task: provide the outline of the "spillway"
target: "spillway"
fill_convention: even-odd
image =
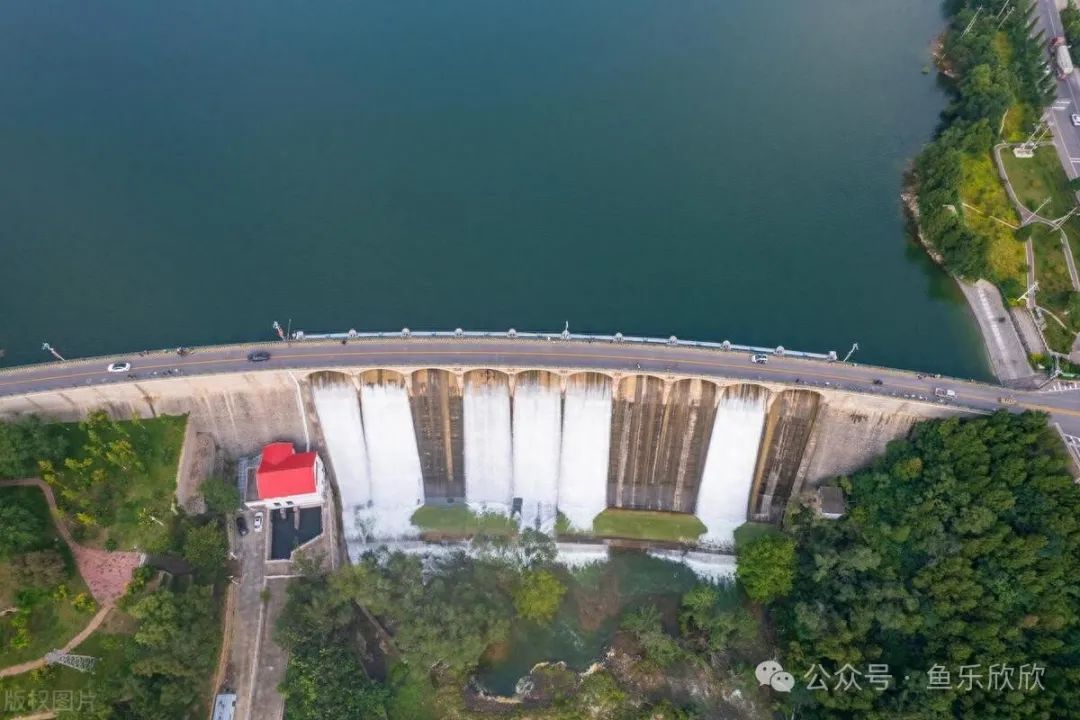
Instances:
[[[462,501],[465,497],[462,389],[456,377],[445,370],[418,370],[413,373],[412,413],[424,482],[425,501]]]
[[[689,513],[693,512],[699,483],[702,474],[716,410],[717,386],[713,383],[695,379],[687,379],[675,383],[671,386],[666,399],[663,425],[654,472],[649,487],[649,506],[660,510]]]
[[[466,373],[463,402],[464,416],[464,444],[466,501],[475,511],[509,513],[512,497],[513,468],[511,430],[511,409],[508,378],[504,373],[487,370]]]
[[[541,371],[530,371],[517,376],[513,399],[513,497],[521,499],[521,527],[535,529],[550,533],[555,526],[562,429],[560,378],[550,373]]]
[[[726,388],[722,391],[716,413],[696,506],[696,514],[708,528],[701,540],[718,544],[732,544],[734,537],[732,531],[747,520],[748,500],[754,479],[755,469],[765,417],[768,392],[759,386],[740,385]]]
[[[373,535],[380,540],[413,536],[416,531],[410,522],[411,516],[423,502],[423,480],[413,424],[408,392],[400,374],[384,371],[369,371],[361,377],[361,408],[370,467],[372,513],[374,517]]]
[[[612,383],[607,377],[593,373],[572,375],[567,381],[565,396],[558,490],[558,505],[570,524],[580,530],[591,531],[594,517],[606,508],[609,453],[611,435]]]
[[[610,457],[608,481],[608,505],[615,507],[642,509],[661,509],[649,504],[649,486],[652,480],[663,424],[664,411],[663,380],[649,376],[630,376],[621,379],[614,390],[610,440]]]
[[[750,518],[759,521],[779,521],[790,498],[805,451],[814,426],[822,396],[816,392],[805,390],[788,390],[778,394],[772,403],[766,419],[759,461],[750,503]]]
[[[356,561],[368,536],[371,519],[371,485],[369,463],[358,396],[354,386],[348,377],[328,373],[312,377],[312,395],[330,462],[338,487],[342,508],[343,532],[351,559]]]

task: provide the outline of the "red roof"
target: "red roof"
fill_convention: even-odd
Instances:
[[[256,479],[259,499],[264,500],[289,496],[315,493],[317,489],[315,470],[317,456],[315,452],[296,453],[292,443],[284,442],[275,442],[264,447],[261,461],[256,474]]]

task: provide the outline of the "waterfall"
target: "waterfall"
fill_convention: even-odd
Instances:
[[[734,530],[746,521],[748,502],[754,475],[765,417],[767,393],[759,387],[743,385],[725,391],[722,395],[717,409],[696,505],[696,514],[708,528],[702,541],[719,544],[732,544]]]
[[[532,528],[551,533],[555,527],[561,435],[561,394],[558,378],[548,373],[529,373],[519,376],[515,389],[513,403],[513,496],[522,500],[521,529]]]
[[[374,526],[373,535],[379,539],[391,539],[415,535],[416,529],[411,525],[410,517],[423,502],[423,482],[407,388],[392,378],[380,378],[381,382],[373,383],[364,382],[361,386],[361,406],[370,465],[372,510]]]
[[[585,531],[591,531],[593,518],[607,507],[607,489],[612,410],[612,385],[609,379],[596,374],[574,375],[568,380],[565,401],[558,490],[559,508],[573,527]]]
[[[368,535],[370,525],[371,485],[369,464],[358,397],[353,386],[346,379],[341,382],[315,380],[313,384],[313,398],[331,466],[335,475],[342,506],[343,532],[351,559],[355,562]]]
[[[463,406],[465,433],[464,441],[466,500],[469,506],[476,511],[509,513],[512,496],[512,475],[513,471],[509,388],[506,376],[492,371],[480,372],[473,371],[466,376]]]

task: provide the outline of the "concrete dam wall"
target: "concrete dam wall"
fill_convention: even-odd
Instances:
[[[919,420],[959,413],[956,408],[895,398],[764,382],[740,383],[697,377],[564,370],[403,368],[395,369],[272,370],[220,375],[176,377],[0,398],[0,415],[10,417],[30,412],[69,421],[101,407],[117,418],[189,413],[194,430],[212,435],[217,445],[230,455],[250,454],[268,441],[284,439],[320,450],[332,471],[343,512],[343,526],[349,542],[416,535],[409,518],[423,503],[463,503],[477,511],[515,515],[522,526],[552,531],[559,512],[575,527],[589,529],[595,515],[609,507],[695,513],[707,527],[706,542],[730,543],[733,529],[748,519],[778,521],[791,497],[827,478],[859,469]]]

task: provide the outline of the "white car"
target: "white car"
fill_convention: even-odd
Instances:
[[[255,532],[261,532],[263,528],[263,512],[257,512],[254,517],[253,525]]]
[[[1080,114],[1075,114],[1075,113],[1071,115],[1071,122],[1074,127],[1080,127]]]
[[[107,371],[111,373],[125,373],[131,371],[131,364],[128,362],[114,362],[107,367]]]
[[[750,356],[750,362],[757,364],[765,364],[768,360],[768,356],[764,354],[755,354]]]

